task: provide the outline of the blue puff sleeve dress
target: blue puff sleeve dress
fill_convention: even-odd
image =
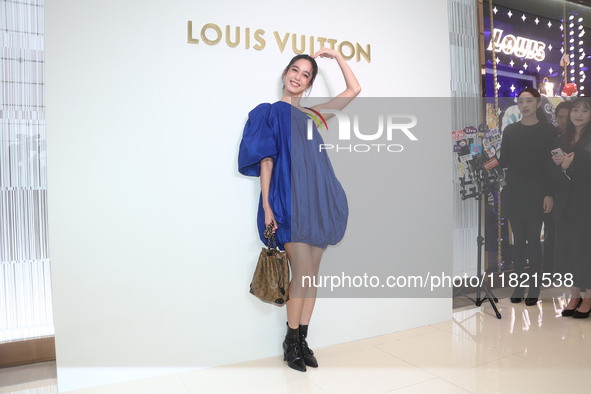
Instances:
[[[325,149],[320,151],[318,146],[324,142],[312,121],[312,139],[308,140],[308,115],[282,100],[272,104],[266,103],[259,105],[249,113],[239,150],[238,167],[240,173],[249,176],[260,176],[260,161],[268,156],[274,160],[269,193],[269,201],[277,223],[276,240],[280,249],[284,249],[284,244],[288,242],[300,242],[323,248],[337,243],[344,237],[348,216],[348,206],[345,193],[335,174]],[[261,240],[266,244],[264,236],[265,225],[261,194],[258,207],[257,224]]]

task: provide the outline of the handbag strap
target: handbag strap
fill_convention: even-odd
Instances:
[[[274,230],[274,221],[267,226],[265,230],[264,235],[267,240],[267,246],[269,250],[276,249],[277,247]]]

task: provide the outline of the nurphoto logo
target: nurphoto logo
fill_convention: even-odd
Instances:
[[[391,143],[394,136],[401,133],[412,141],[418,141],[418,139],[410,130],[417,125],[417,117],[412,114],[377,114],[377,130],[360,130],[360,118],[359,114],[352,114],[352,123],[349,115],[341,110],[331,109],[323,109],[319,112],[334,114],[338,122],[338,139],[343,142],[350,141],[354,138],[361,141],[371,141],[374,143],[324,144],[319,144],[319,152],[327,150],[364,153],[373,151],[380,152],[390,152],[395,153],[404,151],[403,145],[395,143]],[[307,136],[308,140],[313,140],[313,120],[308,118],[307,131]],[[378,141],[385,141],[381,143]]]

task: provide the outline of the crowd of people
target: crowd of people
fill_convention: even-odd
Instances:
[[[540,290],[540,280],[533,280],[535,273],[550,272],[566,278],[572,277],[571,298],[561,315],[577,318],[588,318],[591,312],[591,98],[582,97],[559,104],[555,110],[556,127],[549,123],[541,108],[541,97],[537,89],[527,88],[519,93],[517,101],[522,118],[504,129],[499,161],[506,170],[507,185],[502,192],[503,216],[508,219],[514,236],[513,255],[514,270],[519,274],[525,273],[526,261],[529,261],[529,287],[526,297],[524,287],[515,287],[510,302],[519,303],[525,298],[525,305],[535,305],[538,301]],[[543,256],[540,241],[542,223],[544,227],[544,252]]]

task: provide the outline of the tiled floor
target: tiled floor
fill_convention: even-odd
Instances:
[[[78,394],[153,393],[177,394],[206,393],[339,393],[396,393],[557,393],[566,390],[574,392],[588,392],[591,385],[591,319],[576,319],[560,317],[560,311],[566,303],[563,290],[548,289],[542,293],[545,298],[535,306],[512,305],[507,298],[501,299],[498,305],[503,319],[495,318],[489,303],[479,308],[470,307],[455,311],[450,321],[350,343],[315,349],[320,364],[320,368],[301,373],[287,368],[279,357],[122,384],[73,392]]]

